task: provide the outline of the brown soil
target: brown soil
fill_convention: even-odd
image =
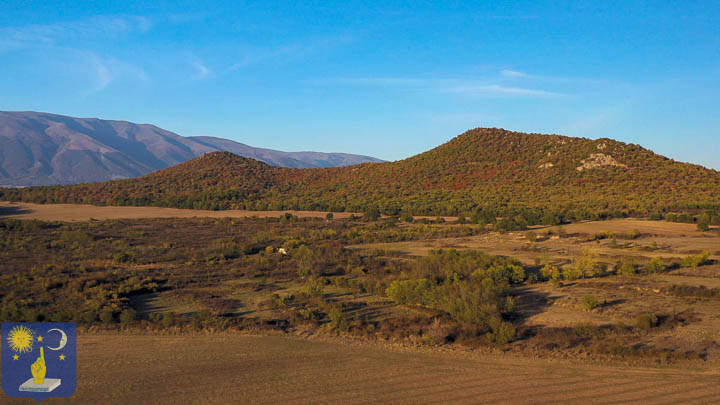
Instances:
[[[567,362],[516,358],[507,356],[425,350],[333,341],[313,341],[277,336],[145,336],[85,335],[79,339],[77,392],[70,400],[50,399],[47,403],[106,404],[185,404],[278,403],[567,403],[642,403],[673,404],[708,403],[716,400],[720,394],[717,371],[703,371],[592,366]],[[2,393],[1,403],[26,404],[32,401],[9,398]]]

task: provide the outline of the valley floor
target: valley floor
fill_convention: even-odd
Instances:
[[[171,218],[234,218],[255,217],[262,218],[277,217],[288,212],[300,218],[325,218],[327,212],[313,211],[262,211],[228,210],[215,211],[211,210],[180,209],[174,208],[118,206],[101,206],[74,204],[44,204],[0,202],[0,218],[31,219],[46,221],[64,221],[71,222],[78,221],[124,219]],[[333,214],[336,219],[347,218],[354,214],[347,212]],[[363,215],[358,212],[354,215]]]
[[[431,350],[389,347],[384,345],[318,341],[278,336],[152,336],[86,335],[80,337],[78,351],[78,386],[74,397],[65,400],[51,399],[45,403],[110,404],[178,404],[281,403],[347,403],[360,404],[385,403],[637,403],[676,404],[710,403],[720,399],[719,371],[606,367],[566,362],[453,352],[439,353]],[[13,399],[1,394],[0,403],[28,404],[28,399]]]

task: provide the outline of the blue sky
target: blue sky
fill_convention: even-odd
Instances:
[[[390,160],[401,159],[441,144],[469,128],[484,126],[593,138],[608,137],[642,145],[670,157],[720,169],[720,1],[533,1],[455,2],[451,1],[317,2],[188,2],[182,1],[60,2],[46,1],[8,1],[0,3],[0,109],[44,111],[82,117],[95,117],[151,123],[186,136],[205,135],[229,138],[252,145],[283,150],[310,150],[359,153]]]

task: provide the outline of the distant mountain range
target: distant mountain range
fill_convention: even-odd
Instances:
[[[342,166],[381,161],[372,157],[339,153],[303,152],[285,152],[253,147],[226,139],[211,137],[184,137],[153,125],[92,118],[78,118],[39,112],[0,112],[0,185],[11,186],[22,186],[84,183],[136,177],[190,160],[210,152],[225,151],[264,162],[271,165],[295,168],[313,168]]]
[[[469,131],[436,148],[401,161],[329,168],[303,169],[276,167],[226,152],[211,153],[187,162],[134,179],[74,186],[31,188],[16,190],[0,189],[0,199],[36,202],[56,202],[125,205],[150,205],[188,208],[280,210],[287,209],[347,211],[360,211],[375,207],[385,214],[410,213],[416,215],[467,215],[482,212],[489,218],[501,217],[522,218],[527,222],[538,223],[537,216],[551,215],[579,219],[624,215],[644,215],[675,210],[720,209],[720,172],[692,164],[676,162],[637,145],[623,143],[607,138],[595,140],[554,135],[528,134],[493,128],[478,128]]]

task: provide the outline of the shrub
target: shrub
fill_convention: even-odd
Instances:
[[[698,231],[705,232],[709,230],[710,229],[709,224],[708,222],[698,222],[697,227]]]
[[[591,295],[585,295],[583,298],[583,304],[585,308],[587,311],[591,311],[599,306],[599,302],[598,300],[595,296]]]
[[[575,266],[578,272],[584,277],[591,277],[596,275],[600,273],[601,269],[598,262],[598,256],[597,252],[592,251],[587,248],[583,248],[581,255],[575,262]]]
[[[710,252],[705,251],[698,255],[688,256],[684,258],[681,262],[681,267],[694,268],[711,263],[710,258]]]
[[[429,280],[425,279],[420,279],[416,280],[411,280],[393,281],[390,286],[386,290],[386,295],[398,304],[407,304],[414,303],[426,305],[428,304],[427,296],[431,287]]]
[[[544,265],[540,271],[540,274],[543,278],[545,280],[551,279],[557,275],[560,274],[558,267],[548,263]]]
[[[498,344],[507,344],[515,338],[517,332],[515,327],[511,323],[502,321],[496,327],[492,328],[492,330],[488,335],[489,339],[494,342]]]
[[[117,264],[130,263],[134,263],[138,260],[137,259],[134,253],[128,253],[122,252],[124,253],[119,253],[114,256],[114,263]]]
[[[646,331],[658,325],[658,320],[657,316],[651,313],[646,313],[638,316],[635,321],[635,327],[640,330]]]
[[[570,265],[565,267],[564,267],[562,272],[563,278],[563,279],[571,281],[577,279],[582,278],[583,274],[583,272],[575,265]]]
[[[620,262],[616,266],[616,270],[617,274],[624,275],[632,275],[636,274],[637,269],[635,264],[632,259],[627,257],[623,257]]]
[[[400,217],[400,221],[401,220],[405,222],[413,222],[413,216],[408,212],[403,212]]]
[[[307,283],[307,287],[309,295],[315,297],[319,297],[323,295],[324,291],[324,279],[315,277],[310,277]]]
[[[106,310],[102,312],[101,313],[99,317],[101,322],[106,323],[110,323],[114,321],[114,314],[112,310]]]
[[[648,264],[646,268],[649,274],[650,273],[656,273],[664,271],[666,267],[663,263],[661,259],[657,257],[653,257]]]
[[[332,212],[328,212],[326,215],[326,219],[328,220],[332,220],[334,217],[333,213]]]
[[[330,325],[334,328],[343,331],[349,331],[349,326],[345,316],[342,310],[339,307],[335,306],[329,311]]]
[[[133,309],[126,309],[121,312],[120,317],[120,322],[123,323],[129,323],[135,321],[137,318],[137,312]]]
[[[378,207],[369,207],[365,210],[363,218],[368,221],[374,221],[379,219],[380,217],[380,211]]]
[[[526,239],[531,242],[536,242],[537,240],[537,234],[533,231],[527,231],[525,234]]]

